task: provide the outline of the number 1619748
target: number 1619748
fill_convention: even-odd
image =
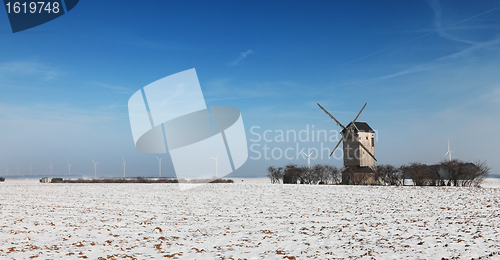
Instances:
[[[9,13],[13,12],[14,13],[40,13],[44,12],[51,13],[59,13],[60,11],[60,7],[59,2],[56,1],[52,2],[48,1],[50,2],[29,2],[29,4],[26,2],[21,3],[19,2],[8,2],[5,4],[7,8],[7,12]]]

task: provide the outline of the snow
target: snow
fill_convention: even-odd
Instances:
[[[431,259],[472,259],[500,259],[500,180],[488,178],[480,188],[442,187],[424,187],[281,185],[271,184],[263,179],[236,179],[234,184],[204,184],[192,189],[180,190],[177,184],[42,184],[35,180],[7,180],[0,184],[0,259],[27,259],[31,258],[52,259],[114,259],[129,258],[146,259],[170,257],[174,259]]]

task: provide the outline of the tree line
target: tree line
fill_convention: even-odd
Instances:
[[[193,179],[189,180],[173,178],[151,178],[138,177],[134,178],[111,178],[89,179],[74,179],[52,178],[50,183],[234,183],[233,179],[220,179],[222,178],[214,179],[202,179],[204,178],[197,179]]]
[[[276,167],[272,166],[268,167],[268,176],[271,180],[271,183],[277,183],[294,184],[298,183],[305,184],[340,184],[342,180],[341,171],[340,169],[334,166],[330,165],[316,164],[310,169],[305,166],[299,166],[295,164],[289,164],[284,167]]]
[[[411,180],[412,185],[419,186],[479,186],[482,181],[489,173],[490,169],[485,162],[479,161],[475,163],[455,159],[450,161],[443,161],[437,164],[429,165],[414,162],[406,165],[396,166],[388,164],[374,166],[372,169],[374,173],[361,173],[352,168],[340,168],[330,165],[317,164],[310,169],[304,166],[299,166],[295,164],[289,164],[283,167],[276,167],[272,166],[268,167],[268,176],[272,183],[297,184],[342,184],[342,174],[349,180],[351,184],[366,184],[369,178],[371,184],[376,185],[408,185],[410,184],[407,180]]]

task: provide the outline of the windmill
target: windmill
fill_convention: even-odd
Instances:
[[[451,152],[450,147],[449,138],[448,140],[448,150],[446,154],[444,156],[445,158],[448,154],[448,158],[450,162],[452,160],[451,157],[452,150]]]
[[[158,158],[159,163],[159,177],[161,177],[161,162],[162,158],[159,158],[156,156],[157,160]]]
[[[30,175],[32,175],[32,172],[33,168],[31,163],[30,162],[30,167],[27,169],[30,170]]]
[[[70,161],[67,161],[68,165],[68,169],[69,171],[68,175],[71,175],[71,165],[73,165],[68,162]]]
[[[310,162],[311,156],[313,152],[312,151],[309,155],[307,154],[303,151],[302,152],[308,159],[308,168],[310,171]]]
[[[210,158],[214,159],[216,162],[216,172],[215,177],[218,178],[218,158],[220,154],[218,154],[215,158],[211,157]]]
[[[318,103],[317,105],[339,125],[342,129],[341,133],[342,137],[330,154],[331,157],[342,141],[343,143],[343,161],[346,169],[342,175],[343,182],[348,184],[353,180],[352,178],[362,179],[365,184],[373,183],[375,173],[371,167],[374,166],[376,159],[374,155],[375,151],[374,142],[375,144],[375,131],[365,122],[360,122],[356,121],[366,106],[366,102],[364,105],[353,121],[352,121],[346,126],[343,125],[324,108]],[[367,178],[366,176],[372,176]]]
[[[97,164],[100,162],[95,162],[95,161],[91,159],[91,160],[94,164],[95,177],[96,179],[96,174]]]
[[[122,156],[123,165],[123,169],[124,173],[123,171],[123,176],[125,179],[125,167],[126,163],[123,157]]]
[[[49,169],[50,169],[50,175],[52,176],[53,167],[52,166],[52,162],[51,162],[49,167],[46,168]]]

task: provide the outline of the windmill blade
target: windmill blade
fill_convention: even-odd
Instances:
[[[366,106],[367,104],[366,102],[356,117],[352,122],[356,122],[356,121]]]
[[[342,141],[342,139],[340,140],[339,141],[335,147],[330,154],[330,158],[332,156],[334,152],[340,144]]]
[[[356,139],[356,142],[370,155],[376,162],[377,160],[373,154],[360,142]]]
[[[344,126],[336,119],[325,109],[318,103],[316,104],[327,114],[340,126],[344,129],[346,129],[346,127]]]

